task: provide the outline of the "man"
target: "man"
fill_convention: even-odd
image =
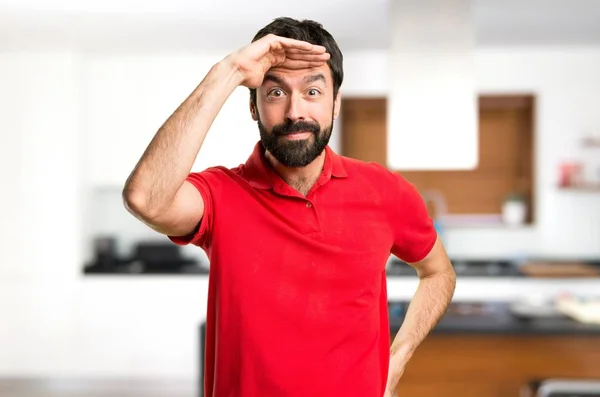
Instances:
[[[207,252],[211,265],[208,296],[205,371],[205,395],[222,397],[391,396],[410,357],[447,308],[454,291],[455,275],[418,192],[399,175],[377,165],[339,156],[328,145],[333,123],[340,110],[340,88],[343,78],[342,55],[333,37],[316,22],[279,18],[259,31],[251,44],[231,54],[213,66],[209,73],[159,130],[128,179],[123,192],[126,207],[133,215],[178,244],[195,244]],[[234,168],[212,167],[201,172],[190,172],[212,122],[231,92],[240,85],[250,88],[250,114],[259,127],[260,139],[246,163]],[[413,265],[421,279],[402,327],[391,344],[388,319],[385,267],[391,253]]]

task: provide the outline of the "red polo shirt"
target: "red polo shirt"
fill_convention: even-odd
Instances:
[[[436,233],[421,198],[412,186],[399,176],[376,164],[363,162],[337,155],[327,146],[323,171],[306,198],[286,184],[266,162],[259,143],[247,162],[233,169],[217,167],[190,174],[188,178],[200,191],[205,203],[205,213],[197,233],[186,238],[169,237],[178,244],[194,244],[204,248],[210,260],[205,367],[205,395],[220,397],[255,397],[278,396],[295,397],[340,396],[383,397],[389,362],[390,332],[388,318],[385,267],[391,253],[409,262],[420,260],[427,255],[436,240]]]

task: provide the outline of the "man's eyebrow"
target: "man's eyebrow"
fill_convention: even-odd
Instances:
[[[304,80],[305,83],[308,84],[321,80],[323,83],[327,83],[326,82],[325,76],[321,73],[317,74],[305,77]]]
[[[317,81],[321,81],[326,84],[326,79],[324,75],[321,73],[317,73],[319,74],[316,74],[304,77],[304,79],[303,80],[305,84],[309,84]],[[273,82],[279,85],[285,85],[285,84],[284,80],[280,77],[274,74],[267,73],[264,77],[263,82],[264,83],[268,81],[269,81]]]
[[[264,77],[263,82],[271,81],[277,84],[282,85],[284,84],[283,79],[280,78],[280,77],[273,74],[266,74]]]

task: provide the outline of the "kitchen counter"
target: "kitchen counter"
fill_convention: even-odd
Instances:
[[[495,302],[471,305],[457,302],[451,306],[442,319],[417,349],[409,362],[397,388],[398,395],[405,395],[413,397],[448,396],[481,397],[510,397],[519,396],[526,386],[540,379],[600,379],[600,325],[583,324],[565,317],[548,312],[547,316],[534,315],[532,310],[531,317],[513,315],[509,304]],[[405,302],[391,302],[390,306],[392,338],[399,329],[403,319],[401,307]]]
[[[600,262],[588,260],[559,261],[553,259],[529,260],[530,264],[525,266],[514,261],[506,259],[470,259],[450,258],[458,278],[468,278],[480,277],[489,278],[539,278],[543,277],[562,278],[600,278]],[[417,277],[415,269],[392,255],[386,269],[387,277]],[[537,263],[537,271],[533,271],[531,264]]]
[[[525,266],[509,259],[473,259],[451,258],[452,265],[459,279],[538,279],[543,278],[566,279],[600,279],[600,262],[588,260],[573,260],[568,262],[552,260],[542,260],[542,270],[538,267],[536,271],[531,271],[531,266]],[[159,244],[149,245],[151,251],[143,245],[138,249],[142,254],[138,253],[131,257],[125,258],[109,257],[100,259],[96,258],[90,263],[84,264],[83,275],[104,275],[108,274],[123,275],[138,275],[142,274],[163,275],[167,274],[184,276],[189,275],[200,275],[205,277],[208,273],[209,263],[195,258],[185,258],[177,251],[171,253],[172,244],[165,244],[164,248]],[[416,269],[392,255],[387,263],[386,272],[388,278],[396,278],[413,279],[417,277]],[[161,250],[166,250],[169,255],[164,254]]]
[[[529,318],[513,315],[507,302],[453,302],[441,320],[415,353],[402,378],[398,389],[399,395],[409,395],[413,397],[424,397],[446,395],[488,397],[505,397],[519,395],[520,390],[533,380],[564,376],[573,378],[600,377],[600,325],[583,324],[557,314],[545,317]],[[409,301],[390,301],[388,305],[390,316],[390,332],[393,339],[402,324]],[[205,325],[204,321],[199,328],[199,373],[198,396],[203,397],[203,368]]]
[[[524,387],[536,380],[560,377],[582,379],[591,378],[600,379],[600,326],[580,323],[559,315],[552,315],[530,319],[512,314],[509,304],[504,302],[489,302],[483,303],[453,302],[442,319],[419,347],[409,363],[397,389],[399,395],[426,397],[444,395],[474,397],[516,397]],[[408,301],[390,301],[389,305],[391,338],[395,336],[401,326]],[[198,396],[203,397],[203,369],[205,322],[199,326],[199,359]]]
[[[505,260],[461,260],[451,259],[455,271],[458,277],[522,277],[524,276],[512,262]],[[417,275],[414,268],[397,258],[392,258],[388,264],[386,272],[389,277],[416,277]]]
[[[517,315],[511,311],[509,303],[503,302],[477,303],[462,303],[458,302],[452,304],[432,332],[438,334],[468,334],[525,335],[594,335],[600,337],[600,325],[580,323],[560,314],[551,314],[547,316],[528,317],[521,314]],[[408,303],[404,301],[389,302],[390,326],[392,334],[396,333],[402,324]]]

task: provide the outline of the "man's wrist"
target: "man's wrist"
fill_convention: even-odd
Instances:
[[[393,343],[390,349],[390,357],[403,362],[404,364],[409,361],[412,356],[414,351],[414,347],[410,343],[406,342],[400,342],[396,343]]]
[[[228,81],[232,82],[236,87],[240,85],[244,82],[244,77],[240,70],[238,65],[233,59],[232,55],[228,55],[216,64],[214,66],[217,72]]]

